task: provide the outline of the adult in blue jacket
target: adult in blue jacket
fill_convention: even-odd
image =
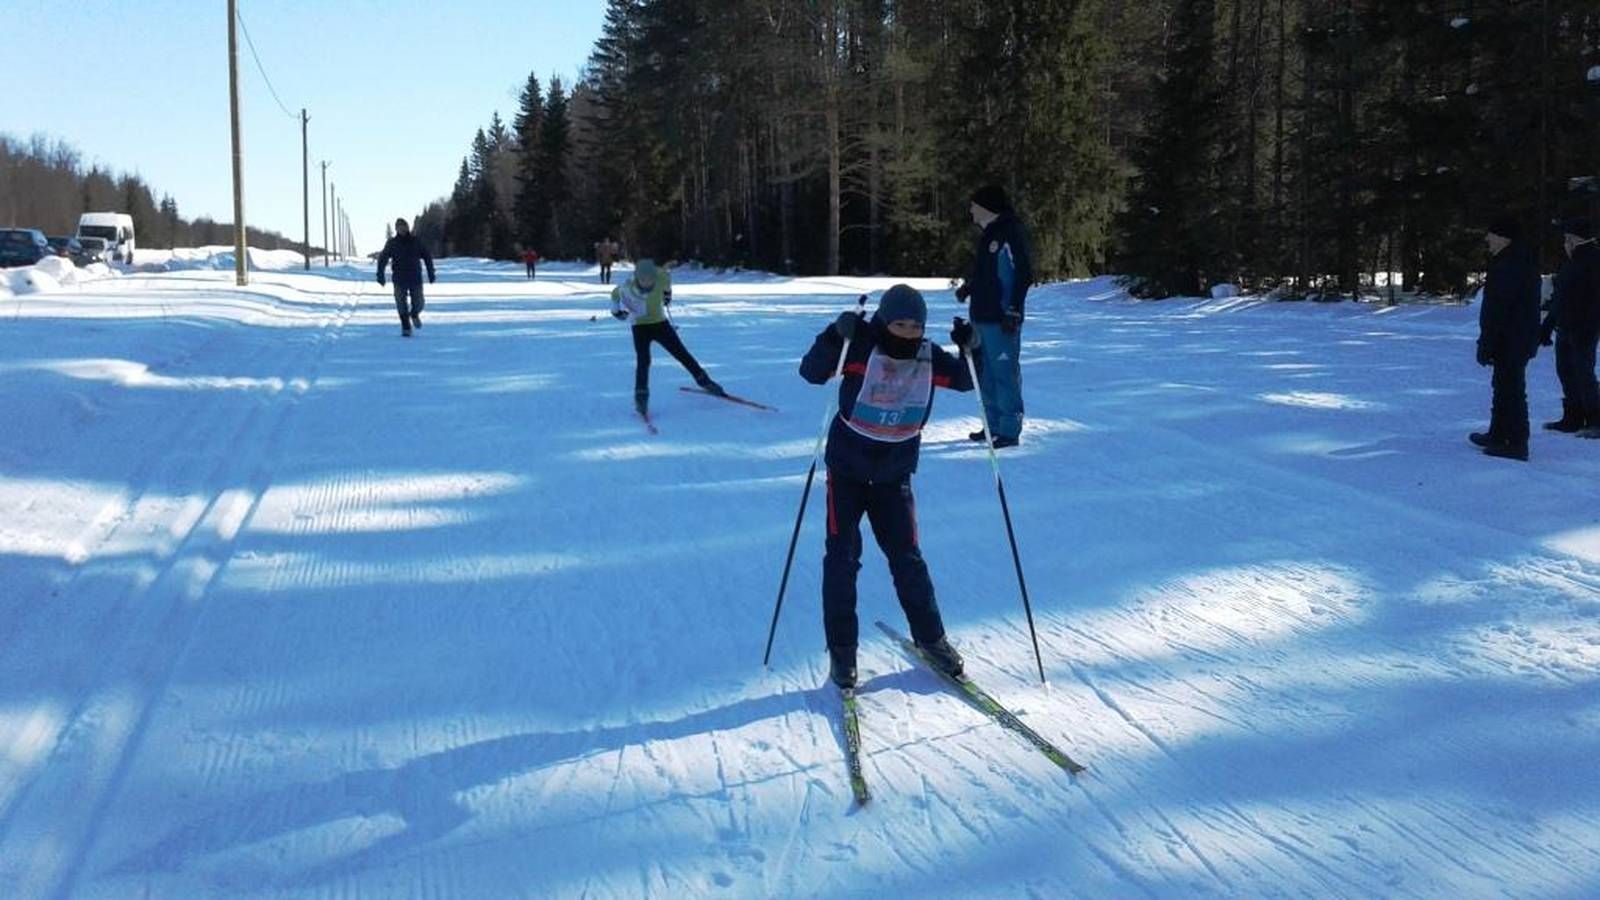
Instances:
[[[1487,432],[1470,434],[1468,438],[1488,455],[1525,461],[1528,457],[1529,419],[1526,386],[1526,367],[1535,354],[1539,339],[1539,310],[1541,280],[1533,247],[1523,243],[1521,229],[1515,218],[1501,217],[1492,222],[1485,235],[1490,257],[1480,310],[1480,333],[1475,357],[1480,365],[1493,367],[1491,421]]]
[[[989,184],[974,192],[969,209],[974,222],[981,230],[970,272],[956,294],[957,300],[970,303],[970,317],[978,333],[980,350],[974,355],[988,428],[996,448],[1015,446],[1019,441],[1024,419],[1020,362],[1022,326],[1025,319],[1025,298],[1035,276],[1027,234],[1003,188]],[[973,441],[982,441],[985,433],[981,429],[969,435]]]
[[[885,292],[871,321],[853,312],[843,314],[818,335],[800,363],[800,375],[811,384],[823,384],[833,377],[844,353],[838,412],[831,422],[827,443],[827,532],[823,570],[824,625],[830,657],[830,678],[841,688],[855,687],[858,633],[856,581],[862,549],[859,522],[865,514],[885,556],[914,640],[925,650],[936,665],[956,676],[962,673],[962,659],[947,640],[928,570],[919,548],[911,480],[919,459],[921,432],[929,418],[936,386],[969,392],[973,386],[965,364],[925,337],[926,303],[921,294],[907,285],[895,285]],[[963,323],[951,333],[958,346],[972,347],[973,328]]]
[[[413,327],[420,328],[420,313],[424,306],[424,294],[422,284],[422,270],[425,263],[428,283],[435,282],[434,264],[428,251],[410,230],[407,220],[402,217],[395,220],[395,235],[388,240],[378,258],[376,278],[379,284],[385,285],[385,269],[392,260],[394,297],[402,328],[402,336],[411,337]]]

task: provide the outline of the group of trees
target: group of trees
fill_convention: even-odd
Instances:
[[[1499,213],[1518,217],[1542,245],[1546,267],[1555,264],[1560,240],[1548,226],[1553,217],[1600,210],[1596,178],[1600,171],[1600,7],[1591,0],[1172,0],[1158,41],[1132,45],[1136,54],[1159,63],[1129,156],[1136,175],[1119,227],[1114,257],[1144,294],[1192,293],[1218,280],[1345,296],[1375,286],[1440,293],[1460,292],[1484,265],[1483,227]]]
[[[75,233],[80,214],[92,211],[122,211],[132,215],[140,247],[155,248],[233,244],[233,223],[219,223],[203,216],[191,221],[181,217],[176,200],[164,194],[158,202],[152,189],[137,175],[114,173],[94,164],[86,168],[78,151],[67,142],[37,134],[24,141],[0,133],[0,226],[36,228],[50,235],[69,235]],[[248,244],[261,248],[301,250],[303,245],[274,232],[248,228]]]
[[[477,130],[469,155],[462,160],[457,180],[449,197],[431,204],[417,216],[412,229],[440,255],[468,255],[511,260],[521,249],[534,248],[543,256],[572,258],[586,254],[606,223],[596,220],[597,208],[580,164],[579,149],[590,147],[586,126],[593,95],[582,84],[570,95],[558,77],[545,92],[536,73],[530,75],[520,95],[519,109],[509,129],[496,111],[488,127]],[[573,111],[578,110],[583,122],[574,122]]]
[[[1403,273],[1405,290],[1461,291],[1482,262],[1481,225],[1500,211],[1520,214],[1532,229],[1574,203],[1571,187],[1599,173],[1600,11],[1591,0],[697,0],[609,0],[602,34],[577,85],[528,83],[511,129],[496,117],[474,140],[453,193],[424,212],[419,230],[443,252],[507,257],[527,245],[547,256],[578,256],[607,233],[637,253],[809,273],[872,272],[948,275],[963,269],[972,239],[966,200],[975,186],[994,181],[1010,190],[1030,228],[1041,278],[1121,271],[1143,295],[1193,293],[1221,280],[1298,292],[1353,293],[1389,272]]]

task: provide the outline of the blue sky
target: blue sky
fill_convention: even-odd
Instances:
[[[604,0],[458,0],[449,3],[402,0],[239,0],[240,11],[276,93],[296,117],[302,105],[310,111],[312,238],[320,244],[319,160],[326,159],[363,253],[378,249],[386,220],[415,214],[430,200],[448,193],[476,130],[497,110],[509,123],[529,72],[537,72],[547,88],[552,74],[573,80],[603,27]],[[0,131],[22,138],[39,131],[72,142],[89,162],[140,174],[158,194],[172,194],[184,215],[232,220],[225,0],[115,0],[99,4],[6,0],[0,16],[0,55],[9,86],[0,95]],[[240,66],[247,222],[298,238],[301,233],[300,127],[274,101],[241,33]]]

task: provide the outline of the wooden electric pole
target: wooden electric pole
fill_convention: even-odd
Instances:
[[[339,256],[337,233],[338,233],[338,205],[336,189],[336,184],[330,183],[330,224],[333,230],[332,238],[333,242],[332,250],[335,257]]]
[[[304,267],[307,272],[311,267],[311,254],[309,242],[309,171],[307,129],[309,119],[306,110],[302,108],[301,118],[302,130],[303,205],[303,215],[304,237],[303,245],[304,255]]]
[[[238,78],[237,0],[228,0],[227,8],[228,14],[229,77],[231,124],[235,234],[236,272],[236,285],[243,286],[248,284],[247,264],[246,231],[243,202],[241,127]]]
[[[322,221],[324,256],[324,267],[327,268],[329,264],[329,241],[328,218],[328,188],[327,175],[328,161],[321,161],[322,181],[321,197],[322,205]]]

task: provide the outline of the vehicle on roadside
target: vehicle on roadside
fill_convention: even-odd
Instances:
[[[32,266],[53,253],[43,232],[36,229],[22,228],[0,228],[0,267],[9,267]]]
[[[91,263],[97,262],[102,263],[110,262],[111,254],[108,243],[104,238],[85,237],[77,239]]]
[[[87,237],[96,237],[106,240],[110,255],[108,261],[118,261],[132,264],[136,244],[135,228],[131,216],[123,213],[107,212],[89,212],[81,214],[76,235],[80,240]]]
[[[94,260],[79,240],[70,236],[50,236],[46,238],[55,255],[69,259],[76,267],[84,267],[91,264]]]

